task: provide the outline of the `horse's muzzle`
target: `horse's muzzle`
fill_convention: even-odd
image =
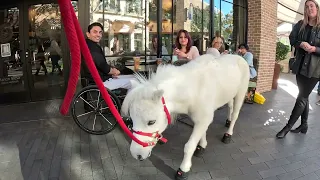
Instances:
[[[146,159],[146,158],[144,159],[141,155],[137,155],[137,159],[140,161],[142,161]],[[150,157],[151,156],[151,152],[150,151],[147,157],[147,158]]]

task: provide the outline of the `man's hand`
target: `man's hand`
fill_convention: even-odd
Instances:
[[[111,68],[110,74],[113,76],[117,76],[120,75],[120,71],[115,68]]]

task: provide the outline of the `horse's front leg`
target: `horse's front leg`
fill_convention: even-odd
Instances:
[[[205,118],[203,115],[204,113],[200,116],[195,117],[194,115],[192,118],[197,121],[195,121],[194,127],[191,135],[188,141],[185,145],[184,150],[184,157],[179,169],[178,170],[176,176],[176,180],[186,180],[188,177],[188,172],[189,172],[192,165],[192,164],[191,160],[197,146],[201,138],[205,136],[209,125],[211,122],[213,118],[213,111],[210,115]],[[199,123],[199,120],[201,120],[201,123]]]

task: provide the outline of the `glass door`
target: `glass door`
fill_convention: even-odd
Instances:
[[[27,22],[25,32],[26,42],[25,40],[26,58],[29,63],[27,68],[31,95],[31,100],[38,100],[62,98],[64,96],[66,87],[65,78],[66,72],[68,72],[65,67],[70,63],[70,57],[63,54],[68,54],[63,47],[64,43],[67,43],[64,38],[65,34],[62,26],[60,9],[58,3],[44,3],[42,4],[26,4],[26,11],[25,22]],[[77,9],[77,2],[73,2],[74,7]]]
[[[0,105],[7,104],[43,100],[62,98],[65,93],[70,63],[70,53],[67,44],[63,27],[61,21],[61,16],[59,6],[55,0],[31,0],[27,0],[22,3],[8,7],[0,8],[0,47],[1,51],[0,62]],[[78,1],[72,1],[72,4],[78,16]]]
[[[28,76],[29,86],[32,100],[40,100],[58,98],[63,96],[65,85],[63,75],[63,63],[61,45],[61,35],[62,31],[60,22],[61,18],[58,4],[49,3],[47,4],[27,4],[25,8],[26,16],[24,16],[26,24],[24,34],[27,39],[25,40],[26,56]]]
[[[0,44],[1,48],[0,65],[0,104],[7,104],[19,102],[25,102],[30,101],[30,94],[29,87],[28,76],[26,72],[27,64],[23,55],[24,52],[23,35],[24,24],[21,20],[23,16],[21,12],[23,5],[13,5],[10,7],[0,8]]]

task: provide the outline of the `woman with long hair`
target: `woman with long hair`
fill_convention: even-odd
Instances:
[[[187,60],[189,61],[194,59],[199,56],[199,52],[196,46],[193,46],[191,37],[187,30],[180,30],[177,35],[176,41],[175,44],[174,54],[177,55],[179,60]]]
[[[224,42],[222,38],[219,36],[215,36],[217,37],[214,37],[211,43],[211,47],[207,49],[206,54],[211,54],[217,57],[219,57],[222,52],[224,52],[221,50],[225,49],[223,47]]]
[[[304,19],[298,22],[293,28],[291,33],[289,37],[291,45],[295,47],[296,53],[296,60],[292,68],[292,72],[296,74],[296,79],[299,93],[290,117],[286,125],[276,136],[278,138],[284,138],[289,131],[296,133],[307,133],[308,127],[307,123],[309,111],[309,96],[315,86],[319,80],[320,76],[320,30],[320,25],[319,4],[314,0],[306,0],[304,8]],[[301,118],[301,125],[292,131],[291,129],[300,116]]]
[[[151,54],[154,55],[158,54],[157,53],[158,39],[158,38],[155,34],[152,38]],[[162,54],[162,60],[166,62],[168,62],[172,59],[168,56],[168,52],[165,46],[162,46],[162,50],[161,48]],[[157,56],[151,56],[151,59],[156,59]]]

